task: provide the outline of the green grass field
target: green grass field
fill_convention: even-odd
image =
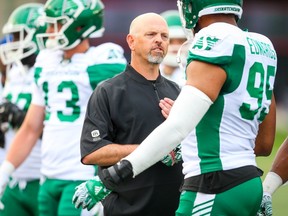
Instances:
[[[288,186],[282,186],[274,193],[272,198],[273,210],[273,216],[284,216],[288,215],[288,205],[287,201],[288,191]],[[276,138],[275,143],[273,149],[273,151],[269,157],[261,157],[257,158],[257,162],[260,169],[261,168],[264,172],[262,179],[264,179],[272,164],[272,162],[279,147],[284,140],[288,134],[281,130],[277,130]]]

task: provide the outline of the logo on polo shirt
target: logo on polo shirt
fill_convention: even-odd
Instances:
[[[92,132],[91,130],[91,135],[93,139],[91,140],[96,141],[100,140],[100,134],[99,130],[93,130]]]

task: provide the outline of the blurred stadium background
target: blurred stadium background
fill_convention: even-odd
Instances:
[[[243,17],[239,23],[241,28],[246,28],[250,31],[262,33],[270,38],[273,42],[278,55],[278,67],[275,86],[275,93],[277,104],[277,134],[273,153],[268,157],[262,157],[257,159],[259,167],[264,170],[264,177],[267,173],[271,165],[272,161],[279,146],[288,134],[288,75],[287,77],[288,61],[288,1],[274,0],[275,1],[263,0],[244,0],[244,12]],[[148,0],[144,1],[134,0],[102,0],[105,5],[105,15],[104,24],[106,29],[104,38],[96,39],[91,42],[93,44],[111,41],[124,46],[126,58],[130,60],[129,51],[125,38],[128,31],[130,22],[138,15],[143,13],[150,12],[160,13],[169,9],[177,9],[176,0]],[[287,203],[288,187],[286,186],[279,189],[273,196],[273,206],[274,216],[281,216],[288,215],[288,207]],[[1,0],[2,4],[0,8],[0,27],[1,29],[12,11],[21,4],[32,2],[46,3],[46,0]],[[0,35],[2,37],[2,31]]]

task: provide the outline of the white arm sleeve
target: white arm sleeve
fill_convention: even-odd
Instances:
[[[122,159],[128,160],[132,164],[134,177],[142,172],[160,160],[179,144],[196,126],[208,110],[212,103],[209,97],[201,91],[194,87],[189,85],[185,85],[182,89],[172,108],[168,117],[164,122],[151,132],[151,134],[129,155]]]

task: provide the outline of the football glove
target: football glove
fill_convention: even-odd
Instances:
[[[16,105],[8,101],[6,101],[1,104],[0,105],[0,119],[1,129],[4,133],[5,132],[7,131],[9,127],[8,125],[10,125],[14,128],[19,128],[21,125],[25,117],[26,113],[26,112],[22,110]]]
[[[182,161],[181,148],[181,144],[179,144],[176,148],[172,150],[169,154],[164,157],[161,161],[163,163],[167,166],[172,166],[177,163],[181,161]]]
[[[272,216],[272,198],[270,194],[264,192],[262,199],[262,201],[260,207],[260,208],[257,213],[257,216]]]
[[[112,192],[106,188],[100,179],[99,176],[95,176],[94,178],[84,182],[75,188],[76,190],[73,196],[72,201],[76,209],[77,208],[82,207],[83,209],[87,208],[88,212],[89,211],[99,202],[103,200],[107,196]]]
[[[115,190],[118,186],[120,184],[126,180],[126,179],[134,177],[133,176],[133,172],[131,163],[127,160],[121,160],[121,161],[114,165],[106,169],[104,169],[102,170],[103,174],[103,182],[106,187],[111,190]]]
[[[4,161],[1,166],[0,169],[0,209],[3,209],[4,207],[3,203],[1,201],[3,195],[5,191],[7,185],[9,181],[11,175],[14,171],[15,169],[14,165],[7,161]]]

